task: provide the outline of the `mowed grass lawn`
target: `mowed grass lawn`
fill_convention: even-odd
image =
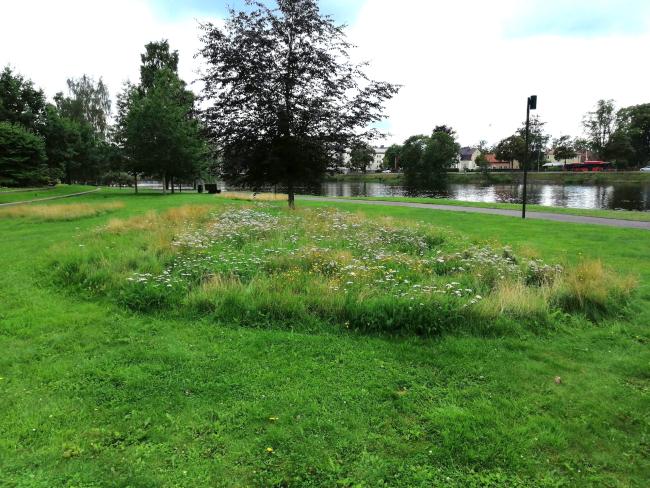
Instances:
[[[97,214],[57,222],[19,216],[0,220],[0,485],[25,487],[278,486],[471,486],[648,486],[650,475],[650,232],[415,209],[298,202],[301,208],[333,208],[354,212],[374,223],[389,215],[398,223],[423,222],[465,237],[469,245],[511,246],[517,252],[540,255],[547,263],[575,263],[583,259],[599,259],[622,275],[634,274],[640,282],[626,314],[593,323],[573,315],[551,315],[552,324],[492,330],[463,328],[428,337],[352,331],[342,327],[297,327],[293,324],[229,320],[183,311],[135,312],[100,292],[92,297],[52,283],[52,259],[62,250],[85,246],[89,235],[115,218],[126,219],[191,204],[247,206],[206,195],[132,195],[106,190],[73,200],[90,205],[123,202]],[[121,249],[106,249],[118,256]]]

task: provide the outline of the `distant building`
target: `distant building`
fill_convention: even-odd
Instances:
[[[488,163],[489,169],[494,170],[520,169],[519,161],[516,160],[512,162],[506,161],[501,161],[497,159],[495,153],[485,155]]]
[[[383,145],[373,148],[375,152],[374,160],[368,167],[367,171],[372,172],[380,172],[383,168],[383,163],[386,152],[388,148]]]
[[[572,158],[566,160],[566,164],[581,163],[588,161],[596,160],[598,156],[594,152],[587,150],[582,151],[578,151],[576,157]],[[547,162],[552,163],[558,162],[555,158],[553,149],[549,149],[546,153]],[[565,164],[565,160],[561,160],[560,163]],[[549,166],[544,165],[548,168]]]
[[[452,166],[460,171],[458,172],[473,171],[478,170],[478,165],[476,164],[476,160],[480,154],[479,148],[467,147],[462,147],[460,150],[458,162]]]
[[[367,172],[374,173],[381,172],[383,168],[383,162],[385,154],[388,148],[383,145],[377,147],[373,147],[374,153],[375,153],[372,161],[366,169]],[[346,150],[340,157],[340,160],[333,165],[332,171],[338,173],[346,174],[350,173],[350,151]]]

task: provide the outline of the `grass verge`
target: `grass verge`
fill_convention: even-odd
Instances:
[[[44,188],[18,192],[0,192],[0,204],[34,200],[44,198],[58,197],[82,192],[91,190],[95,188],[83,185],[66,185],[62,184],[52,188]]]
[[[619,210],[595,210],[553,207],[532,204],[527,206],[527,210],[538,212],[606,218],[650,222],[650,212]],[[418,203],[453,206],[459,206],[479,208],[490,208],[512,210],[521,210],[521,204],[473,202],[438,198],[412,197],[337,197],[340,198],[348,198],[351,200],[365,200],[395,202]]]

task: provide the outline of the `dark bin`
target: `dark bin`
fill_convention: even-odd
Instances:
[[[205,186],[205,190],[210,194],[217,194],[221,193],[221,190],[219,189],[217,184],[206,184]]]

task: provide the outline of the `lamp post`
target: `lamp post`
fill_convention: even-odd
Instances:
[[[525,138],[525,143],[526,147],[524,165],[523,195],[522,219],[526,218],[527,190],[527,177],[528,165],[530,156],[529,149],[530,116],[530,110],[536,110],[537,106],[537,95],[532,96],[528,97],[527,104],[526,129]]]

